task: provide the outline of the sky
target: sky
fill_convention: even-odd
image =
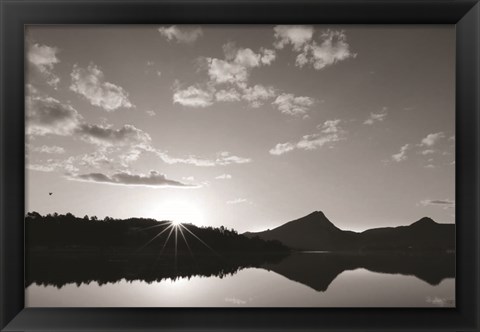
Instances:
[[[116,218],[144,217],[218,227],[222,225],[242,232],[270,229],[315,211],[322,211],[340,229],[360,231],[370,228],[408,225],[425,216],[442,223],[455,223],[455,31],[453,25],[390,26],[318,25],[314,26],[232,25],[175,26],[87,26],[58,25],[54,26],[28,26],[25,34],[26,192],[26,210],[45,214],[53,212]]]

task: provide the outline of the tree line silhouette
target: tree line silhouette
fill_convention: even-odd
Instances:
[[[99,220],[96,216],[79,218],[70,213],[64,215],[55,213],[43,216],[36,212],[30,212],[26,214],[25,223],[26,245],[27,250],[55,249],[62,250],[75,250],[79,253],[83,251],[97,251],[117,253],[126,252],[139,254],[152,252],[166,254],[204,254],[221,255],[225,253],[244,253],[288,252],[288,248],[278,241],[266,241],[256,237],[251,238],[238,234],[235,230],[226,228],[222,226],[218,228],[210,227],[199,227],[192,224],[185,224],[174,226],[170,221],[158,221],[154,219],[142,218],[117,219],[109,217]]]

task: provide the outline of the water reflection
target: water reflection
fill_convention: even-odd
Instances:
[[[74,257],[70,254],[39,255],[29,254],[26,263],[26,286],[34,285],[50,285],[59,288],[72,283],[79,285],[94,282],[101,286],[110,283],[115,283],[121,280],[132,281],[143,281],[147,283],[160,282],[167,279],[174,280],[181,278],[189,279],[196,276],[221,278],[233,275],[242,269],[255,267],[274,272],[291,280],[307,286],[319,292],[325,292],[336,278],[343,272],[362,268],[372,272],[413,276],[432,285],[438,285],[443,279],[455,277],[455,258],[454,254],[411,253],[381,254],[383,253],[366,254],[310,252],[306,253],[258,255],[231,255],[227,256],[205,255],[181,255],[176,258],[172,255],[163,255],[159,257],[155,255],[123,255],[103,257],[102,255],[83,255]]]
[[[290,255],[278,263],[262,265],[262,267],[282,275],[293,281],[299,282],[321,292],[326,291],[334,279],[344,271],[362,268],[374,272],[392,274],[411,275],[432,285],[438,285],[443,279],[455,277],[455,255],[451,254],[425,253],[397,253],[393,254],[377,253],[359,253],[353,254],[337,253],[305,252]]]

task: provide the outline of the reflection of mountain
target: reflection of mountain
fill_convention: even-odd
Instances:
[[[331,223],[323,213],[317,211],[299,219],[289,222],[274,229],[256,233],[244,233],[251,238],[258,237],[265,240],[277,240],[292,248],[302,250],[329,250],[334,251],[343,250],[421,250],[455,250],[455,224],[439,224],[428,218],[423,218],[408,226],[372,229],[359,233],[341,230]]]
[[[373,254],[309,253],[298,253],[290,255],[278,263],[267,263],[261,267],[273,271],[286,277],[291,280],[304,284],[318,291],[326,291],[329,286],[338,275],[344,271],[360,268],[364,268],[373,272],[393,274],[412,275],[432,285],[438,285],[444,278],[455,278],[455,256],[452,254],[438,254],[432,253],[418,254],[381,253]]]

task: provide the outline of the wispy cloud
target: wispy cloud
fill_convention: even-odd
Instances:
[[[424,138],[423,138],[420,144],[420,146],[432,147],[433,146],[441,139],[445,137],[445,135],[443,132],[440,132],[436,133],[429,134]]]
[[[71,75],[72,82],[70,88],[70,89],[86,98],[92,105],[97,106],[109,112],[114,111],[121,107],[128,108],[134,107],[134,105],[130,102],[128,93],[123,88],[105,80],[104,74],[100,68],[92,63],[90,63],[86,69],[82,68],[77,65],[74,65]]]
[[[399,152],[396,154],[392,155],[392,160],[396,162],[400,162],[406,160],[407,158],[407,152],[410,147],[410,145],[408,144],[406,144],[401,147]]]
[[[263,66],[270,65],[275,60],[276,56],[275,51],[269,49],[261,48],[258,54],[249,48],[237,48],[234,43],[228,43],[223,46],[225,57],[224,59],[205,57],[208,69],[208,74],[212,83],[217,84],[226,84],[224,83],[237,84],[246,83],[252,69]]]
[[[152,117],[156,115],[155,111],[151,110],[148,110],[146,111],[147,115],[152,116]]]
[[[382,112],[374,113],[375,112],[370,113],[369,117],[365,120],[363,124],[368,125],[372,125],[377,122],[381,122],[385,120],[388,114],[387,113],[387,108],[385,107],[380,111]]]
[[[275,95],[275,89],[272,87],[266,87],[262,85],[255,85],[252,87],[247,87],[243,90],[243,94],[242,98],[247,101],[251,107],[256,108],[262,106],[264,102],[274,97]]]
[[[90,143],[107,146],[139,146],[147,149],[150,145],[151,138],[148,134],[132,125],[125,125],[118,129],[115,129],[111,126],[85,124],[81,124],[76,131],[82,139]]]
[[[61,147],[57,146],[51,146],[43,145],[40,147],[36,147],[32,148],[32,151],[49,154],[61,154],[65,153],[65,149]]]
[[[323,31],[320,36],[318,41],[313,38],[314,30],[312,26],[274,26],[275,47],[281,49],[291,43],[293,51],[297,52],[295,66],[302,67],[306,65],[311,65],[314,69],[319,70],[336,63],[347,59],[356,57],[356,54],[351,52],[349,44],[347,42],[347,37],[344,31],[330,30]]]
[[[92,173],[70,176],[69,179],[88,182],[92,182],[109,184],[129,186],[161,187],[174,187],[193,188],[197,186],[182,183],[178,181],[167,179],[166,176],[156,171],[150,171],[150,173],[146,175],[140,174],[132,174],[125,172],[119,172],[111,175],[107,175],[102,173]]]
[[[28,60],[46,79],[47,84],[57,89],[60,79],[53,71],[54,65],[60,62],[57,56],[58,48],[45,45],[41,45],[36,43],[29,46],[27,57]]]
[[[175,92],[173,96],[173,102],[184,106],[193,107],[198,107],[203,108],[212,105],[214,96],[212,91],[202,89],[196,86],[190,86],[185,89],[175,88]]]
[[[274,47],[278,49],[283,49],[287,45],[291,44],[295,51],[300,51],[308,43],[312,40],[314,30],[313,26],[285,25],[274,26],[274,39],[275,37]]]
[[[314,104],[313,98],[302,96],[296,96],[292,94],[283,93],[277,97],[273,103],[273,104],[277,106],[280,111],[285,114],[294,116],[305,115],[308,111],[310,107]]]
[[[425,199],[427,200],[423,200],[419,203],[423,206],[441,206],[445,208],[454,208],[455,206],[455,201],[453,200],[446,199],[442,200],[436,199],[437,200]]]
[[[191,155],[187,157],[172,157],[167,153],[158,150],[154,152],[166,163],[171,164],[188,164],[202,167],[225,166],[235,164],[244,164],[252,162],[252,159],[248,158],[241,157],[233,155],[229,152],[225,151],[217,153],[215,158],[203,158]]]
[[[192,44],[202,36],[203,36],[203,32],[201,28],[197,27],[185,26],[181,27],[173,25],[169,27],[161,27],[158,29],[159,33],[169,41],[176,41],[177,43]]]
[[[341,120],[337,119],[333,120],[329,120],[324,122],[324,124],[318,126],[321,132],[309,135],[304,135],[301,140],[294,142],[278,143],[274,148],[270,149],[269,153],[273,155],[281,155],[296,149],[309,150],[314,150],[322,147],[326,145],[330,145],[334,143],[345,139],[346,131],[340,127]]]
[[[62,103],[56,99],[49,97],[31,96],[26,98],[26,117],[27,133],[31,135],[41,135],[52,134],[64,136],[71,135],[83,120],[83,117],[72,106]]]

